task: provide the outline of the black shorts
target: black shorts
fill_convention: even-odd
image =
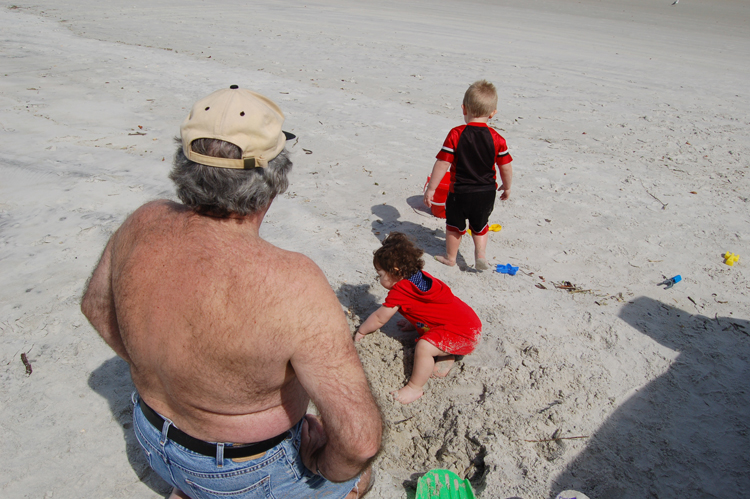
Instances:
[[[446,202],[446,225],[447,229],[462,234],[466,233],[466,221],[468,218],[470,228],[473,234],[480,235],[487,234],[489,217],[493,211],[496,195],[496,190],[471,193],[449,193]]]

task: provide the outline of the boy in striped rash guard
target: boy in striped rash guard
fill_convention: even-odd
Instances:
[[[457,356],[466,355],[474,351],[481,337],[481,322],[472,308],[455,296],[446,284],[424,271],[423,251],[416,247],[403,233],[395,232],[388,235],[374,255],[373,264],[378,274],[381,285],[389,291],[384,303],[361,324],[353,338],[356,342],[383,326],[398,312],[406,319],[397,322],[403,331],[416,330],[421,335],[417,338],[412,375],[407,385],[392,393],[395,399],[404,404],[409,404],[423,395],[423,387],[431,376],[442,377],[447,375]]]

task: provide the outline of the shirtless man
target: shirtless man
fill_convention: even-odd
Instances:
[[[275,497],[362,497],[370,480],[369,463],[380,448],[382,423],[351,338],[342,309],[321,270],[307,257],[278,248],[260,238],[258,230],[274,196],[285,191],[291,164],[283,147],[289,134],[282,132],[283,114],[273,102],[253,92],[232,86],[198,101],[181,127],[181,141],[171,175],[183,204],[162,200],[151,202],[136,210],[111,237],[91,278],[82,301],[82,311],[105,341],[129,364],[135,388],[134,430],[152,468],[174,487],[171,497],[255,497],[261,491]],[[311,399],[321,418],[306,413]]]

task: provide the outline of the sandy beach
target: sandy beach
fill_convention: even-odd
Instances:
[[[386,297],[372,266],[372,253],[391,230],[405,232],[425,250],[426,268],[476,311],[484,324],[482,344],[444,379],[429,381],[424,397],[407,407],[390,401],[388,394],[408,380],[415,342],[392,322],[357,345],[386,425],[382,454],[376,460],[375,498],[412,498],[417,479],[431,468],[448,468],[469,479],[480,498],[549,499],[565,489],[578,489],[592,498],[746,498],[750,483],[750,3],[739,1],[490,0],[261,2],[37,0],[33,3],[0,1],[0,429],[4,436],[0,458],[0,496],[8,498],[160,498],[170,490],[149,468],[132,432],[130,373],[79,312],[80,294],[110,235],[133,210],[149,200],[176,197],[168,175],[180,124],[195,100],[234,83],[273,98],[286,114],[285,128],[299,137],[290,147],[294,164],[289,191],[274,201],[260,232],[271,244],[309,256],[323,269],[354,330]],[[462,122],[461,99],[470,82],[486,78],[499,88],[498,114],[490,123],[506,138],[514,161],[513,196],[497,203],[490,221],[503,227],[489,236],[489,263],[519,266],[517,275],[475,271],[472,242],[463,240],[456,269],[443,266],[432,258],[445,250],[445,225],[422,206],[422,190],[447,131]],[[683,279],[669,290],[658,283],[677,274]],[[723,262],[726,251],[741,256],[732,267]]]

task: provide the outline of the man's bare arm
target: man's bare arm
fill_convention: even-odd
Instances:
[[[129,362],[130,360],[121,337],[116,315],[112,285],[112,251],[115,236],[113,236],[106,246],[98,264],[89,280],[81,304],[81,311],[104,340],[120,357]]]
[[[312,282],[307,285],[309,302],[304,311],[309,319],[302,326],[301,336],[291,360],[295,373],[320,413],[323,427],[317,430],[315,425],[308,425],[310,431],[316,432],[308,442],[308,447],[301,450],[305,464],[313,472],[318,472],[330,481],[341,482],[352,478],[364,470],[369,462],[379,451],[382,433],[382,421],[357,354],[341,307],[320,270],[311,264],[312,269],[305,269]]]

